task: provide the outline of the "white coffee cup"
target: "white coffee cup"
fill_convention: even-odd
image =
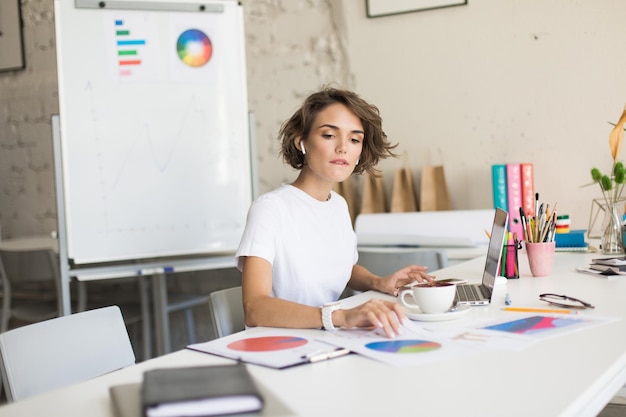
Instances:
[[[411,309],[418,309],[427,314],[435,314],[447,312],[451,307],[455,298],[456,286],[451,283],[439,283],[433,282],[431,283],[422,283],[414,285],[412,288],[403,290],[398,297],[401,304]],[[410,295],[412,298],[412,302],[407,301],[406,297]]]

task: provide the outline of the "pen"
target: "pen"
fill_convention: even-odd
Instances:
[[[345,355],[351,352],[350,350],[345,348],[338,348],[330,352],[322,353],[314,353],[303,356],[303,359],[307,359],[311,363],[313,363],[325,360],[331,359]]]
[[[579,312],[565,309],[551,309],[533,308],[511,307],[506,307],[502,310],[513,312],[526,312],[545,313],[568,314],[577,314]]]

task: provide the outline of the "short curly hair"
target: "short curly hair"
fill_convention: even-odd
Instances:
[[[380,159],[397,156],[393,151],[398,145],[389,142],[385,133],[382,129],[382,119],[378,108],[362,99],[355,92],[334,88],[326,87],[321,90],[312,94],[306,98],[302,106],[291,117],[282,124],[279,133],[279,139],[282,145],[280,152],[284,161],[296,169],[301,169],[305,162],[303,154],[296,146],[299,138],[305,138],[309,135],[313,122],[319,113],[330,105],[337,103],[343,104],[359,118],[363,126],[364,134],[363,147],[359,162],[352,173],[361,174],[367,172],[375,176],[379,176],[380,172],[376,167]]]

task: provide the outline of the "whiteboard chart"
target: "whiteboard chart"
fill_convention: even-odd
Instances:
[[[76,8],[72,1],[56,1],[56,12],[62,166],[68,258],[77,264],[232,251],[237,248],[252,197],[252,177],[249,135],[242,8],[235,2],[219,2],[219,11],[127,10]]]

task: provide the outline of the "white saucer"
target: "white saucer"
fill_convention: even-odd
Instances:
[[[466,304],[460,304],[456,310],[449,312],[433,314],[427,314],[423,313],[418,309],[408,308],[403,306],[405,314],[412,320],[433,322],[436,321],[442,321],[453,320],[461,317],[470,312],[471,306]]]

